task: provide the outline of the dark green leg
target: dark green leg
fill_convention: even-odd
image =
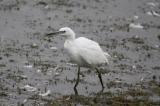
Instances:
[[[76,88],[79,82],[80,69],[79,65],[78,68],[78,70],[76,83],[74,87],[74,90]]]
[[[99,79],[101,83],[102,89],[104,89],[104,87],[102,79],[101,74],[98,69],[99,68],[95,68],[98,74]]]

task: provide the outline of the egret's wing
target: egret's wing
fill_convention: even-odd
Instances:
[[[87,38],[81,37],[80,37],[76,39],[76,44],[77,46],[87,48],[91,50],[101,50],[101,49],[98,43],[94,41]]]
[[[92,64],[98,64],[105,63],[107,62],[108,64],[108,60],[105,55],[105,54],[97,42],[91,40],[83,37],[79,37],[81,38],[77,38],[75,42],[77,43],[75,43],[78,48],[77,48],[80,54],[79,54],[83,60],[85,60],[87,63]],[[108,55],[109,57],[109,54]]]

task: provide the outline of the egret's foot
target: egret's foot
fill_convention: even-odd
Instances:
[[[77,79],[75,85],[74,84],[74,89],[76,89],[76,87],[77,87],[79,83],[79,79]]]
[[[78,95],[78,92],[76,87],[74,87],[75,96],[76,95]]]
[[[99,72],[98,68],[96,68],[98,75],[102,88],[103,90],[105,88],[103,84],[101,73]]]
[[[103,91],[105,87],[103,85],[101,90],[103,93]]]

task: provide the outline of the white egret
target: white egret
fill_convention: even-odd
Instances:
[[[105,63],[109,64],[108,63],[108,59],[110,56],[110,55],[102,50],[98,43],[94,41],[87,38],[83,37],[76,38],[75,35],[76,35],[74,31],[71,28],[67,27],[63,27],[65,28],[60,28],[59,31],[52,33],[49,34],[59,34],[63,36],[65,36],[66,40],[65,39],[64,47],[68,52],[69,55],[72,62],[77,64],[78,65],[78,69],[77,78],[74,88],[76,88],[79,82],[80,68],[81,67],[86,67],[94,69],[97,71],[98,75],[102,88],[103,89],[104,87],[102,79],[101,74],[97,67],[102,64]]]

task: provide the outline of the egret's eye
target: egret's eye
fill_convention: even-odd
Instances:
[[[66,31],[63,31],[63,33],[66,33]]]

